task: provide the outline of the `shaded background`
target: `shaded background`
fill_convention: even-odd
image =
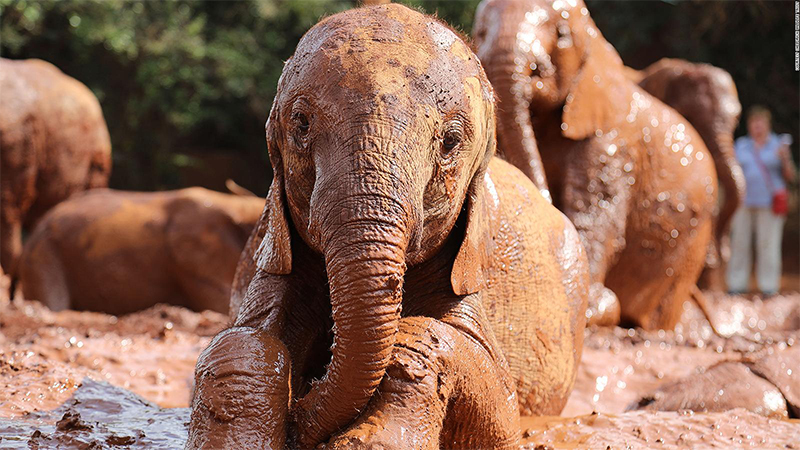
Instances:
[[[51,62],[92,89],[101,101],[113,143],[112,187],[131,190],[158,190],[197,185],[224,191],[224,181],[229,177],[260,195],[266,194],[271,177],[263,130],[284,60],[290,57],[299,39],[320,17],[356,6],[353,0],[316,0],[166,1],[81,0],[49,1],[0,0],[0,54],[13,59],[37,57]],[[792,150],[795,161],[799,161],[800,79],[794,69],[794,2],[769,0],[727,1],[630,1],[586,0],[589,9],[603,35],[615,46],[628,66],[640,69],[666,56],[713,64],[729,71],[735,80],[744,109],[754,104],[764,104],[773,112],[775,132],[793,134]],[[434,14],[469,35],[478,0],[404,0],[408,4]],[[795,275],[791,288],[800,289],[800,227],[796,184],[793,190],[793,208],[787,224],[784,245],[785,270]],[[740,124],[737,136],[744,134],[744,124]]]

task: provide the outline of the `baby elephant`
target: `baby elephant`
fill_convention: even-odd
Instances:
[[[347,11],[330,17],[313,27],[302,39],[283,71],[265,131],[275,175],[262,219],[242,257],[232,295],[233,327],[218,334],[198,359],[188,448],[311,448],[325,442],[331,448],[517,448],[520,439],[519,414],[559,414],[571,390],[581,354],[588,288],[588,263],[576,231],[519,170],[495,157],[493,91],[475,55],[455,33],[438,21],[400,5],[392,4]]]
[[[264,198],[223,194],[200,188],[192,188],[175,191],[145,193],[108,190],[95,190],[63,202],[44,216],[25,245],[20,267],[24,298],[39,300],[54,310],[72,309],[124,314],[144,309],[159,303],[177,304],[198,311],[208,309],[225,313],[228,309],[231,284],[241,252],[264,207]]]
[[[622,322],[648,329],[673,329],[683,311],[683,304],[695,290],[712,234],[714,210],[717,198],[717,177],[711,155],[697,132],[687,120],[627,79],[621,58],[596,27],[583,0],[483,0],[477,9],[475,23],[476,47],[494,85],[504,113],[498,119],[498,136],[503,154],[530,171],[539,188],[551,194],[554,205],[566,214],[576,227],[588,254],[592,284],[590,288],[590,320],[600,324]]]

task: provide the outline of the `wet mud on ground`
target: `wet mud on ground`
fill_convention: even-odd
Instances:
[[[71,312],[53,313],[36,302],[0,302],[0,448],[181,448],[186,438],[193,370],[196,357],[214,334],[225,326],[226,317],[215,313],[194,313],[180,308],[161,305],[139,313],[119,318],[102,314]],[[524,448],[800,448],[800,422],[790,410],[799,393],[790,389],[797,384],[800,368],[772,384],[763,381],[765,392],[784,400],[772,410],[761,410],[759,414],[736,407],[737,393],[731,386],[709,394],[705,408],[713,412],[680,410],[658,389],[670,394],[669,387],[690,377],[705,377],[721,365],[747,363],[756,372],[759,360],[789,372],[798,358],[779,359],[800,352],[800,293],[766,300],[708,295],[717,329],[730,338],[717,337],[698,309],[687,302],[683,319],[674,332],[647,332],[618,328],[587,330],[583,359],[574,390],[561,417],[523,418]],[[640,410],[655,406],[673,411]]]

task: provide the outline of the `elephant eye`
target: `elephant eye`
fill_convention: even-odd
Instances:
[[[297,126],[297,130],[302,134],[308,133],[310,126],[309,120],[305,114],[299,112],[295,113],[293,118]]]
[[[448,130],[444,135],[442,142],[442,146],[445,152],[449,152],[453,150],[458,147],[462,140],[462,135],[460,130],[455,129],[453,130]]]

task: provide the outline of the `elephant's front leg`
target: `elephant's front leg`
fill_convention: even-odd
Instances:
[[[561,204],[560,208],[573,223],[587,252],[589,263],[591,284],[589,291],[589,302],[587,310],[587,320],[589,325],[616,325],[620,319],[620,305],[616,294],[605,286],[606,274],[626,245],[625,235],[631,199],[631,187],[628,174],[633,166],[633,162],[624,155],[618,154],[614,157],[608,154],[607,148],[612,145],[594,141],[576,149],[586,154],[572,160],[566,170]]]
[[[319,277],[319,267],[309,260],[307,253],[297,250],[298,262],[308,269],[303,276],[272,276],[258,269],[251,279],[247,292],[241,304],[236,307],[237,313],[233,327],[218,334],[198,358],[195,374],[195,393],[192,403],[192,414],[187,448],[249,448],[280,449],[286,446],[291,394],[303,380],[301,374],[303,367],[309,364],[309,352],[319,335],[319,330],[327,328],[324,319],[330,314],[329,309],[317,307],[321,301],[317,290],[320,285],[319,280],[311,278],[313,273]]]
[[[262,448],[279,449],[285,447],[288,410],[290,395],[289,381],[290,373],[289,353],[282,342],[260,329],[249,327],[236,327],[224,331],[217,335],[199,358],[195,373],[196,389],[193,401],[189,438],[186,447],[191,449],[202,448],[212,449],[225,448]]]
[[[401,320],[397,339],[390,364],[378,390],[364,412],[350,429],[332,439],[329,446],[333,448],[437,449],[442,448],[518,448],[520,438],[519,412],[514,383],[506,366],[476,340],[450,324],[429,317],[409,317]]]

